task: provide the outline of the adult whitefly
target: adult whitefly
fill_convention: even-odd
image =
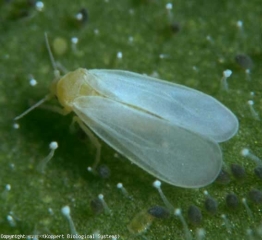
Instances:
[[[173,185],[186,188],[198,188],[210,184],[217,178],[222,166],[222,153],[218,143],[226,141],[233,137],[238,131],[238,119],[229,109],[214,98],[202,92],[180,85],[139,74],[127,71],[98,69],[89,70],[80,68],[61,77],[54,59],[46,35],[46,42],[56,79],[52,82],[50,94],[15,119],[17,120],[35,108],[51,98],[56,97],[64,108],[56,111],[64,115],[73,112],[77,115],[73,118],[90,138],[97,149],[96,159],[93,168],[97,165],[100,159],[101,145],[97,136],[117,151],[144,170],[159,179]]]

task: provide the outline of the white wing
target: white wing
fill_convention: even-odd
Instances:
[[[87,126],[91,129],[103,140],[114,149],[122,154],[134,163],[157,178],[176,186],[191,188],[195,188],[204,186],[214,181],[220,171],[222,163],[222,156],[220,148],[216,142],[206,137],[177,126],[172,123],[128,106],[106,98],[96,96],[86,97],[81,97],[76,99],[73,106],[75,112]]]
[[[196,90],[180,85],[175,84],[138,74],[126,71],[114,70],[87,70],[93,76],[88,83],[98,92],[104,96],[145,110],[169,121],[174,124],[178,125],[213,139],[217,142],[223,142],[234,136],[238,129],[238,121],[232,112],[212,97]]]

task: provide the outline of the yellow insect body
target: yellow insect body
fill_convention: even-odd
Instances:
[[[55,94],[57,97],[59,102],[64,108],[66,112],[71,112],[73,109],[73,102],[74,102],[76,98],[83,96],[92,96],[99,95],[97,92],[88,85],[88,79],[93,77],[93,76],[89,74],[87,70],[82,68],[80,68],[76,70],[68,73],[59,79],[55,81]]]

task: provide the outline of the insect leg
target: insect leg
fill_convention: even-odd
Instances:
[[[95,162],[94,161],[92,169],[96,169],[97,166],[100,161],[101,151],[101,145],[98,139],[90,129],[83,123],[79,117],[75,116],[74,115],[71,126],[74,125],[75,122],[77,122],[81,128],[87,135],[91,141],[95,146],[97,150]]]
[[[64,116],[68,114],[69,112],[70,111],[66,110],[63,108],[57,106],[47,105],[41,105],[39,108],[47,110],[60,114]]]

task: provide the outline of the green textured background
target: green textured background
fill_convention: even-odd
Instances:
[[[181,29],[178,33],[172,33],[165,4],[169,1],[145,0],[110,0],[74,1],[64,0],[44,1],[45,7],[42,12],[36,11],[29,1],[23,1],[0,1],[0,103],[1,115],[0,120],[1,140],[0,163],[0,188],[3,193],[0,199],[0,233],[11,234],[31,234],[36,233],[65,234],[70,232],[68,223],[61,213],[61,207],[68,204],[71,208],[71,214],[79,234],[91,234],[98,231],[102,234],[119,234],[122,239],[184,239],[182,224],[176,217],[154,221],[150,228],[142,235],[134,236],[128,231],[127,226],[136,214],[153,206],[163,204],[156,190],[152,186],[154,178],[128,161],[124,157],[114,158],[115,151],[103,144],[102,151],[102,162],[111,169],[111,177],[105,180],[87,172],[86,167],[92,164],[95,156],[95,149],[88,140],[86,146],[76,134],[70,134],[69,129],[72,115],[64,117],[43,109],[37,109],[19,121],[20,129],[13,129],[13,118],[19,114],[48,93],[48,87],[53,77],[53,73],[44,40],[44,32],[48,32],[50,42],[59,37],[67,41],[68,48],[63,55],[55,55],[56,60],[69,70],[73,70],[82,67],[88,68],[123,69],[135,72],[150,74],[157,73],[159,78],[182,84],[200,90],[213,96],[230,108],[238,117],[240,124],[239,133],[228,142],[222,144],[226,169],[233,163],[238,163],[246,168],[247,177],[241,183],[231,176],[231,183],[222,186],[215,183],[204,189],[190,190],[163,184],[162,189],[175,208],[180,207],[186,216],[187,208],[193,204],[202,209],[203,221],[199,226],[189,226],[194,236],[197,228],[204,228],[206,232],[206,239],[247,239],[246,231],[249,227],[255,232],[261,228],[261,206],[248,203],[255,217],[249,218],[242,203],[234,212],[225,206],[225,197],[228,192],[235,192],[240,198],[247,197],[251,188],[262,189],[261,182],[253,175],[254,163],[239,154],[243,147],[249,147],[257,156],[262,157],[262,145],[261,122],[253,119],[246,103],[250,98],[250,92],[254,91],[255,109],[262,114],[261,85],[262,67],[261,36],[262,16],[260,0],[202,1],[173,1],[172,22],[179,22]],[[91,210],[89,202],[102,192],[113,213],[111,216],[104,214],[95,215]],[[60,145],[54,157],[48,165],[45,174],[39,174],[35,169],[39,161],[49,153],[48,143],[55,139]],[[254,65],[251,72],[251,81],[246,80],[245,72],[235,63],[234,58],[237,53],[246,53],[253,59]],[[211,216],[205,212],[203,205],[205,189],[219,202],[218,215]],[[220,81],[223,71],[229,68],[234,72],[229,80],[230,93],[220,92]],[[82,26],[75,21],[74,16],[83,7],[87,8],[89,15],[89,21]],[[134,199],[133,201],[126,199],[116,187],[117,182],[122,182]],[[231,233],[227,232],[220,214],[226,214],[232,227]],[[70,41],[72,37],[79,37],[78,52],[72,51]],[[8,224],[6,217],[11,210],[17,226],[12,227]],[[33,87],[28,84],[30,73],[38,80],[38,85]],[[236,26],[237,20],[242,20],[244,25],[242,33]],[[10,184],[13,189],[5,196],[5,184]],[[120,50],[123,55],[122,60],[117,59],[116,55]],[[52,208],[54,215],[48,213],[48,208]],[[94,34],[95,29],[99,29],[99,34]],[[207,41],[207,36],[211,36],[211,41]],[[129,42],[129,37],[133,37],[133,42]],[[162,60],[159,54],[165,54]]]

